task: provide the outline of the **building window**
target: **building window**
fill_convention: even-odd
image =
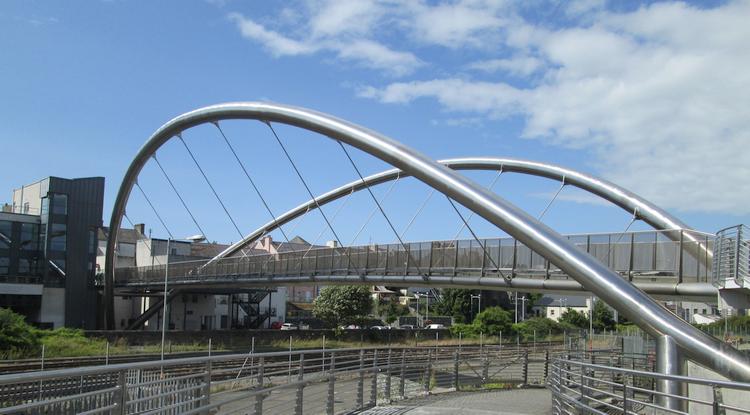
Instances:
[[[53,223],[50,236],[50,250],[55,251],[59,251],[64,252],[66,249],[66,224]]]
[[[38,249],[38,225],[29,223],[21,223],[21,250],[30,251],[34,251]]]
[[[49,198],[44,196],[41,200],[41,204],[40,215],[42,218],[46,218],[48,216],[49,212]],[[45,220],[47,219],[42,219]]]
[[[54,215],[67,215],[67,206],[68,202],[67,195],[63,194],[53,194],[52,213]]]
[[[7,275],[9,274],[9,270],[10,260],[8,257],[0,257],[0,275]]]
[[[18,267],[18,275],[31,275],[32,273],[33,264],[33,260],[24,258],[19,258]]]
[[[0,248],[10,248],[11,242],[11,229],[12,223],[9,221],[0,221]]]
[[[555,314],[555,310],[553,309],[550,310],[550,315],[554,316]]]

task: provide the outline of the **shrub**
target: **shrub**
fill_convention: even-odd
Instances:
[[[26,323],[24,317],[15,313],[11,309],[0,308],[0,355],[3,359],[16,358],[22,358],[34,356],[38,354],[40,344],[38,330]]]

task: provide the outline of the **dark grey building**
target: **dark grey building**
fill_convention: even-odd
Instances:
[[[100,177],[72,179],[50,177],[30,185],[14,190],[12,204],[5,206],[0,214],[0,307],[7,307],[25,315],[29,321],[45,327],[57,327],[62,326],[92,329],[97,328],[98,300],[96,274],[97,229],[102,226],[104,178]]]

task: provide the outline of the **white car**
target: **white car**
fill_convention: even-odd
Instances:
[[[446,327],[442,324],[437,324],[433,323],[435,324],[430,324],[425,328],[428,329],[445,329]]]
[[[283,323],[280,328],[280,330],[298,330],[299,328],[298,326],[292,323]]]

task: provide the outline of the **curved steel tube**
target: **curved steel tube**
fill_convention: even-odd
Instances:
[[[176,117],[157,130],[141,149],[127,170],[116,199],[109,229],[119,229],[127,200],[140,170],[151,155],[172,136],[192,126],[224,119],[252,119],[286,124],[313,131],[350,145],[402,170],[458,202],[503,230],[553,263],[569,276],[624,315],[652,336],[670,335],[685,352],[687,356],[731,379],[750,381],[750,362],[737,350],[704,333],[673,314],[631,283],[623,279],[593,257],[577,248],[562,236],[501,197],[453,170],[434,161],[412,149],[383,135],[322,113],[280,104],[256,103],[229,103],[202,108]],[[110,232],[106,255],[106,285],[107,323],[113,322],[111,301],[113,292],[115,232]]]
[[[687,230],[691,228],[667,212],[645,199],[615,184],[588,174],[551,164],[517,159],[480,157],[482,158],[462,158],[439,160],[439,163],[456,170],[489,170],[518,173],[548,178],[561,181],[596,195],[620,207],[630,213],[637,212],[639,217],[658,230]],[[325,193],[290,210],[252,232],[217,255],[214,260],[235,254],[245,246],[255,241],[265,234],[303,215],[312,210],[352,193],[408,175],[397,168],[367,176],[364,180],[356,180]],[[688,252],[697,258],[706,254],[704,243],[688,244]],[[677,232],[666,234],[672,239],[679,240],[681,235]],[[691,242],[698,242],[691,234],[683,235]]]

